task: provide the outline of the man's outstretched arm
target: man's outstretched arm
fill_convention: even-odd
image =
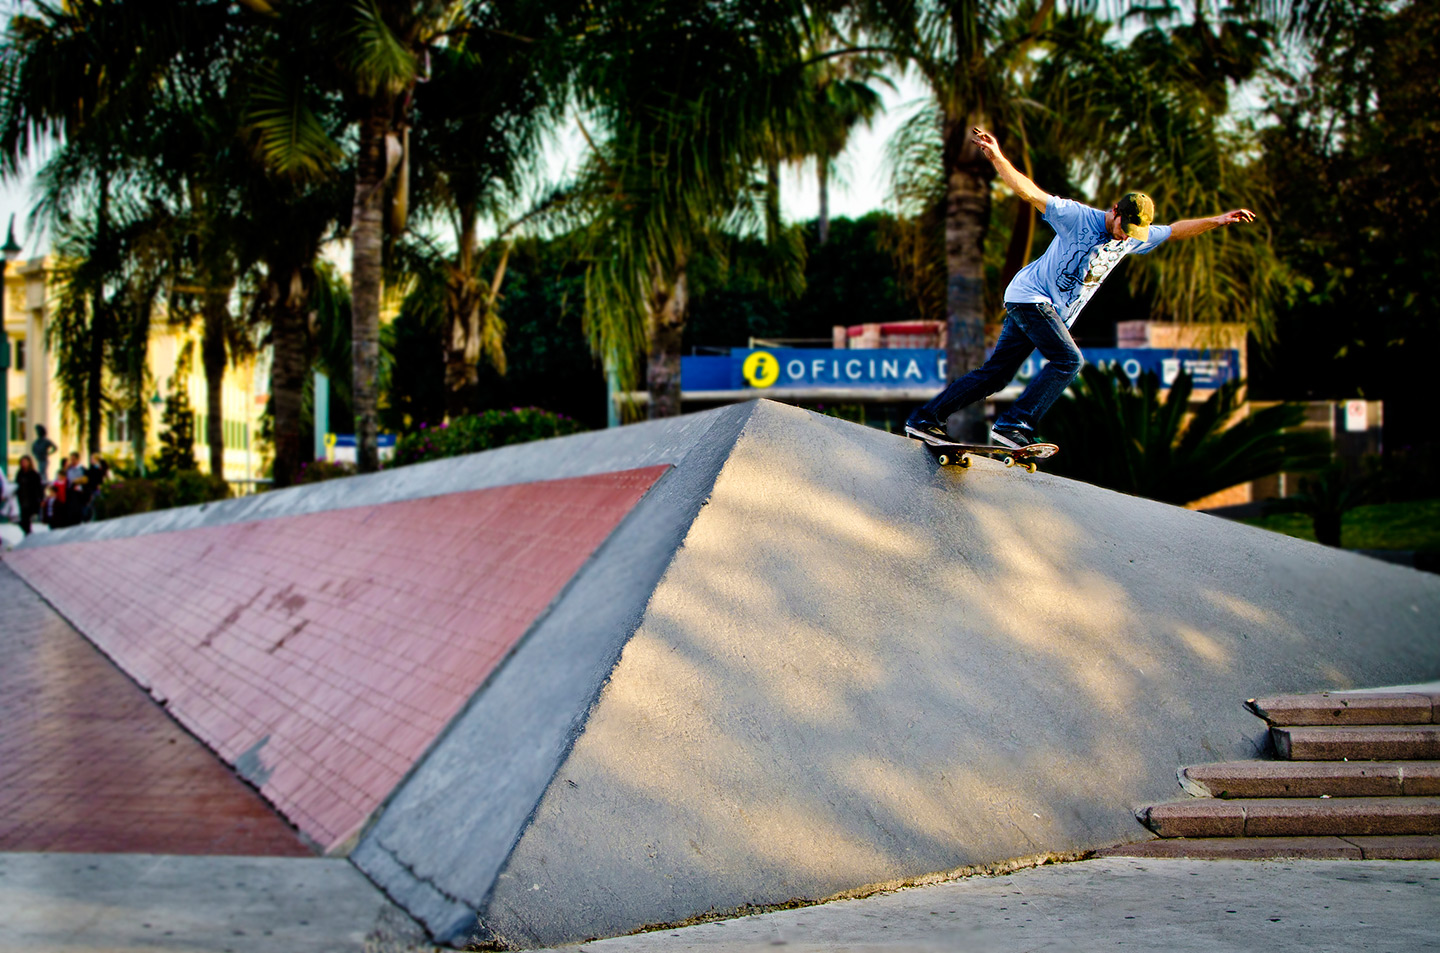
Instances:
[[[1051,196],[1040,188],[1029,178],[1017,170],[1002,153],[994,136],[975,126],[972,130],[972,141],[993,164],[1001,178],[1014,192],[1041,212],[1045,211]]]
[[[1217,216],[1201,219],[1177,221],[1171,225],[1170,241],[1179,240],[1197,236],[1217,227],[1254,222],[1255,214],[1247,209],[1237,209]]]

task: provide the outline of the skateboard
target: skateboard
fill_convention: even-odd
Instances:
[[[921,441],[941,466],[957,466],[966,469],[970,464],[970,456],[982,456],[997,460],[1007,467],[1019,465],[1031,474],[1037,471],[1036,460],[1053,456],[1060,448],[1055,444],[1037,443],[1021,448],[1013,448],[995,445],[972,445],[962,443]]]

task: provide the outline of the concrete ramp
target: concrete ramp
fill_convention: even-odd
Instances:
[[[351,859],[442,939],[534,947],[620,933],[716,911],[821,898],[974,865],[1143,839],[1133,809],[1174,795],[1181,764],[1254,756],[1265,732],[1236,700],[1253,695],[1424,681],[1440,675],[1440,579],[1200,514],[982,460],[966,471],[938,469],[913,441],[765,401],[665,422],[553,441],[348,482],[351,502],[419,497],[661,467],[518,636],[368,817]],[[173,537],[234,519],[268,522],[326,509],[338,488],[293,490],[133,529]],[[28,568],[29,546],[12,565],[64,612],[68,576]],[[439,588],[454,593],[482,583],[456,576]]]

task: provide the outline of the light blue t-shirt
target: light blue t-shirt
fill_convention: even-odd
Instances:
[[[1124,256],[1130,253],[1147,254],[1171,237],[1171,226],[1151,224],[1146,242],[1131,238],[1115,241],[1105,230],[1105,212],[1068,199],[1051,197],[1042,216],[1057,234],[1041,256],[1018,272],[1005,291],[1005,303],[1051,303],[1059,310],[1068,328],[1073,324],[1085,304]]]

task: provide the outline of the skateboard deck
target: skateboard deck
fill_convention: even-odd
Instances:
[[[1037,470],[1036,460],[1053,456],[1060,448],[1055,444],[1037,443],[1021,448],[1013,448],[995,445],[975,445],[953,442],[940,442],[922,441],[926,448],[941,466],[969,467],[971,456],[981,456],[996,460],[1008,467],[1019,465],[1032,474]]]

